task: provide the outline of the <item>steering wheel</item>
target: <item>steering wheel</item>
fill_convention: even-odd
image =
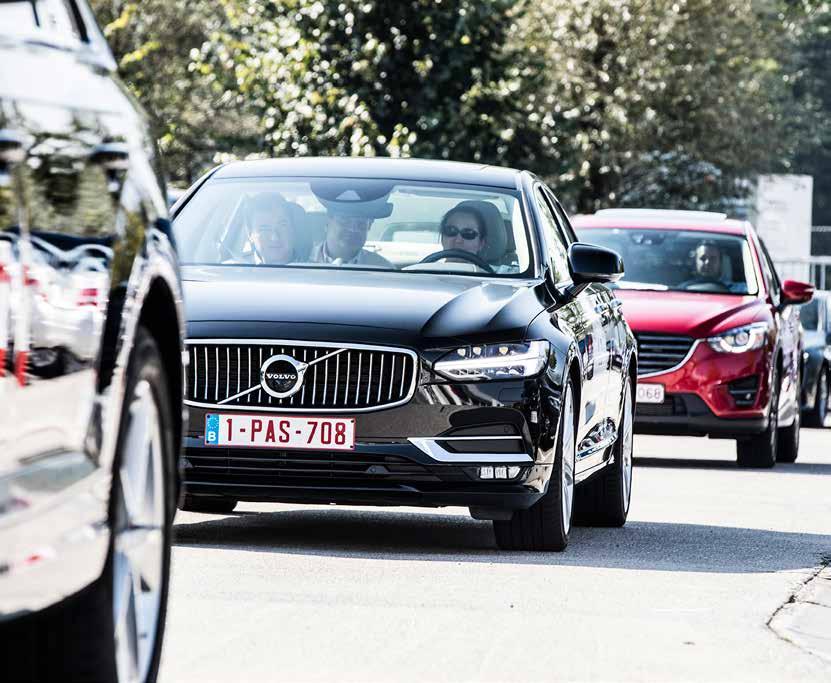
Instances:
[[[720,280],[707,278],[709,279],[686,280],[677,286],[681,289],[689,291],[710,292],[730,292],[729,286]]]
[[[477,255],[467,251],[459,249],[448,249],[432,253],[422,259],[418,263],[433,263],[440,260],[448,258],[459,258],[470,262],[489,273],[494,273],[493,268],[483,259]]]

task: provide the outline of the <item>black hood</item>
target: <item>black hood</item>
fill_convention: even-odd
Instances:
[[[337,341],[385,341],[422,347],[446,340],[476,341],[522,339],[527,325],[542,309],[542,284],[536,281],[488,278],[465,276],[339,269],[235,266],[188,266],[183,269],[185,301],[190,337],[226,337],[319,338]]]

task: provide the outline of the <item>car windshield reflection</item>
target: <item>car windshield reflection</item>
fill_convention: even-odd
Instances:
[[[519,276],[529,272],[531,263],[527,231],[517,192],[490,188],[485,190],[463,185],[407,181],[324,178],[305,179],[271,178],[209,181],[183,209],[174,224],[184,264],[209,265],[319,267],[416,271],[505,276]]]
[[[759,291],[747,240],[742,236],[699,231],[669,229],[593,228],[583,234],[585,241],[598,244],[614,250],[622,256],[626,265],[626,275],[616,284],[618,288],[657,291],[682,291],[715,294],[753,295]]]

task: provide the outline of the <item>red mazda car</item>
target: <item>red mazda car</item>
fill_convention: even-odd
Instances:
[[[811,300],[813,286],[792,280],[780,281],[765,245],[748,221],[728,220],[724,214],[690,211],[615,209],[575,218],[574,224],[583,241],[609,247],[623,256],[627,272],[617,285],[617,295],[638,342],[638,378],[636,429],[640,432],[736,439],[739,466],[772,467],[776,461],[793,462],[798,456],[800,416],[801,331],[797,304]]]

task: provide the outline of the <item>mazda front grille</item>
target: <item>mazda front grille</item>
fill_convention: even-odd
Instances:
[[[674,369],[684,363],[694,344],[694,340],[690,337],[651,333],[635,333],[638,349],[638,376],[665,372]]]

